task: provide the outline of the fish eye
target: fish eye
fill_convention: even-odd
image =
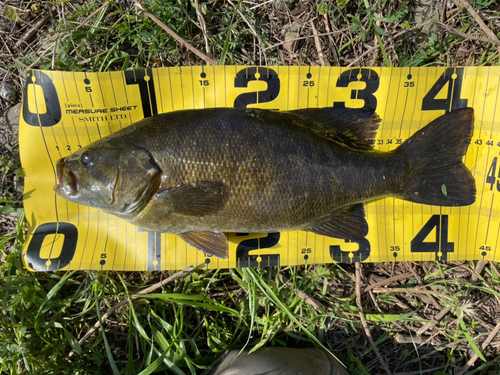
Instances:
[[[81,161],[83,165],[87,166],[92,165],[93,156],[91,152],[87,151],[81,155]]]

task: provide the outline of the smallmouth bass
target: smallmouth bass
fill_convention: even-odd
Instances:
[[[381,120],[375,113],[354,109],[330,108],[305,109],[283,112],[260,109],[215,108],[171,112],[147,118],[91,144],[57,162],[58,183],[53,189],[63,198],[116,215],[146,230],[176,234],[193,247],[220,258],[228,258],[228,242],[223,232],[271,232],[304,230],[327,236],[354,241],[364,238],[368,231],[362,202],[383,197],[393,197],[423,204],[446,206],[464,206],[474,203],[476,191],[474,178],[462,161],[473,133],[473,109],[467,108],[448,113],[434,120],[391,152],[374,151],[372,143]]]

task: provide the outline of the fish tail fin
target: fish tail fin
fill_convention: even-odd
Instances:
[[[471,172],[464,164],[462,160],[466,152],[473,133],[474,123],[474,114],[472,108],[464,108],[446,114],[436,119],[422,129],[417,132],[400,146],[397,151],[404,153],[410,162],[409,181],[402,194],[401,198],[413,202],[431,205],[448,206],[464,206],[474,203],[476,192],[475,182]]]

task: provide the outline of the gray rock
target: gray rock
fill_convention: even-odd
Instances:
[[[284,48],[290,53],[294,53],[296,49],[298,42],[296,39],[299,38],[300,26],[298,23],[291,23],[293,24],[285,25],[282,32],[284,39]]]
[[[297,0],[275,0],[274,3],[275,9],[279,11],[284,12],[288,11],[296,1]]]
[[[423,23],[429,20],[439,21],[443,7],[442,1],[430,0],[416,0],[414,3],[414,8],[413,10],[415,23],[418,25]],[[433,23],[429,23],[424,27],[423,33],[426,34],[437,30],[439,28]]]
[[[17,130],[19,125],[21,111],[22,107],[22,103],[19,103],[11,107],[6,111],[5,116],[5,120],[8,125],[11,126],[12,129]]]
[[[7,32],[9,32],[16,28],[15,26],[15,22],[12,20],[8,18],[0,16],[0,31]]]
[[[0,88],[0,97],[9,102],[16,102],[16,101],[18,97],[18,93],[15,86],[12,82],[5,82]]]

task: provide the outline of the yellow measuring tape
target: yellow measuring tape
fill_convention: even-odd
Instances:
[[[26,268],[36,271],[50,271],[64,269],[129,270],[172,270],[200,264],[207,268],[221,268],[342,262],[371,262],[447,260],[500,260],[498,248],[500,231],[500,161],[500,110],[499,101],[500,67],[434,68],[367,68],[218,66],[214,67],[177,67],[105,73],[80,73],[31,70],[27,75],[20,131],[21,160],[26,174],[24,204],[29,227],[23,258]],[[301,231],[258,234],[228,233],[230,257],[224,260],[205,255],[174,235],[144,231],[112,215],[70,202],[56,195],[52,188],[57,182],[55,162],[78,149],[146,117],[175,110],[218,107],[254,107],[281,110],[329,106],[375,109],[383,120],[375,140],[375,148],[384,151],[394,149],[418,130],[447,111],[467,107],[475,108],[475,129],[464,162],[475,178],[477,191],[476,202],[468,207],[441,207],[422,205],[391,198],[375,200],[364,204],[370,232],[357,244]]]

